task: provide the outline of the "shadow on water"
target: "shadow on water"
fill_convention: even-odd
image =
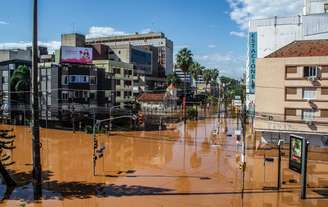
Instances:
[[[172,191],[171,189],[133,185],[130,186],[126,185],[120,185],[99,183],[79,182],[62,182],[55,180],[50,180],[51,176],[53,176],[53,172],[45,171],[43,174],[43,180],[42,199],[57,199],[61,200],[66,199],[85,199],[93,197],[107,197],[114,196],[112,197],[131,196],[154,195]],[[32,178],[32,172],[17,172],[11,171],[11,174],[17,183],[17,186],[12,188],[6,188],[5,184],[0,184],[0,190],[1,202],[8,200],[16,200],[23,201],[29,203],[34,201],[33,196],[33,189],[31,180]]]

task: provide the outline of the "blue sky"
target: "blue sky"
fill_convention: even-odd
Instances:
[[[191,49],[196,59],[207,67],[217,67],[225,74],[235,77],[242,77],[242,69],[245,65],[246,47],[246,38],[242,37],[245,33],[243,26],[247,20],[248,10],[242,16],[238,13],[237,17],[233,16],[234,12],[239,9],[245,9],[248,5],[241,0],[128,0],[115,1],[111,0],[98,0],[94,1],[86,0],[40,0],[40,13],[39,18],[40,22],[39,37],[40,41],[50,47],[57,47],[62,33],[79,32],[85,34],[97,35],[97,32],[108,34],[116,34],[149,31],[160,31],[165,33],[167,37],[174,41],[176,51],[183,47],[187,47]],[[32,0],[12,0],[1,2],[0,11],[0,48],[19,46],[27,44],[31,41],[31,24]]]

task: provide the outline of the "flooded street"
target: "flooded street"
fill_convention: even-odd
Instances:
[[[239,166],[240,160],[241,146],[237,144],[233,133],[237,126],[237,120],[226,119],[227,133],[225,133],[225,122],[221,121],[221,125],[216,117],[208,119],[190,122],[186,125],[179,123],[175,129],[163,131],[152,131],[112,132],[108,135],[97,135],[98,145],[105,146],[104,155],[93,163],[93,144],[92,135],[81,132],[76,132],[47,129],[41,129],[42,143],[43,192],[43,200],[37,203],[33,202],[31,178],[32,162],[31,131],[30,127],[12,126],[1,126],[2,129],[14,128],[16,150],[12,150],[11,157],[14,164],[8,167],[18,184],[7,200],[3,201],[0,206],[144,206],[187,206],[266,206],[328,206],[328,201],[312,190],[319,189],[328,189],[328,170],[327,153],[318,160],[310,161],[308,168],[309,174],[308,199],[302,202],[299,198],[299,175],[287,169],[287,156],[283,156],[283,163],[282,180],[284,184],[279,192],[271,190],[263,190],[263,188],[274,187],[276,183],[277,171],[277,162],[265,163],[264,157],[277,157],[277,149],[266,149],[258,147],[257,141],[248,140],[247,165],[245,176],[244,194],[242,191],[242,171]],[[4,196],[6,189],[3,183],[0,187],[1,196]],[[220,124],[219,135],[212,135],[212,130],[217,129]],[[310,158],[316,155],[310,153]]]

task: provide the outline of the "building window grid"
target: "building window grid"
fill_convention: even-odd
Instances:
[[[303,91],[303,99],[306,100],[315,100],[317,97],[317,91],[316,89],[308,88],[304,88]]]

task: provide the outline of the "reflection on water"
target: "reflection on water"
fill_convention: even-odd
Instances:
[[[72,132],[46,129],[41,129],[43,180],[43,191],[44,200],[40,203],[33,203],[32,206],[107,206],[111,204],[115,206],[131,206],[132,201],[136,206],[215,206],[219,205],[236,206],[274,206],[280,202],[282,206],[293,206],[303,204],[298,198],[298,190],[293,190],[279,193],[265,192],[261,189],[265,182],[274,183],[275,179],[275,163],[271,168],[263,169],[263,155],[249,151],[248,166],[246,173],[246,188],[250,189],[242,200],[240,195],[241,183],[241,172],[239,168],[240,147],[233,136],[226,136],[225,131],[226,126],[230,132],[236,128],[236,121],[230,119],[219,122],[216,118],[190,122],[186,125],[179,123],[174,130],[157,131],[113,132],[109,135],[97,135],[98,143],[105,146],[104,158],[97,159],[95,167],[92,158],[93,146],[91,135],[80,132],[73,134]],[[8,206],[25,204],[32,201],[31,170],[32,155],[31,150],[31,130],[27,127],[2,125],[3,129],[14,127],[16,137],[15,146],[10,159],[16,163],[10,167],[11,173],[19,185],[11,194],[9,199],[5,201],[0,205]],[[306,202],[306,206],[325,205],[325,200],[311,200]],[[219,135],[213,135],[212,131],[217,128],[220,126]],[[6,190],[4,185],[0,185],[0,191],[3,195]],[[263,180],[263,175],[268,176],[271,180]],[[97,175],[92,175],[94,167]],[[322,169],[328,166],[322,163]],[[290,175],[285,173],[285,178]],[[311,177],[309,182],[314,182]],[[284,167],[287,161],[283,161]]]

